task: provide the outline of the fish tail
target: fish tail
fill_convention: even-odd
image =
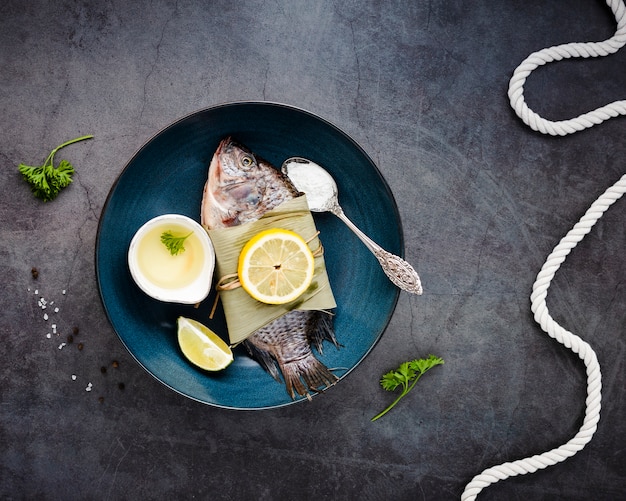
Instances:
[[[323,352],[323,341],[331,342],[335,347],[339,348],[339,344],[336,338],[334,330],[334,314],[327,311],[318,311],[313,311],[312,322],[313,324],[311,328],[307,330],[307,334],[310,344],[315,347],[321,355]]]
[[[295,398],[296,393],[301,396],[308,395],[308,389],[313,390],[320,390],[327,386],[332,385],[339,379],[311,353],[304,358],[288,362],[282,365],[281,369],[284,379],[286,388],[292,399]]]

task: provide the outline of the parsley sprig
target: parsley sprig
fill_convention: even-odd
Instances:
[[[34,167],[23,164],[19,164],[18,168],[24,179],[31,186],[31,190],[36,197],[41,199],[45,202],[53,200],[63,188],[67,187],[72,181],[72,176],[74,173],[74,167],[66,160],[62,160],[57,168],[54,167],[54,155],[61,149],[71,144],[93,138],[92,134],[73,139],[62,144],[52,150],[46,159],[43,165]]]
[[[193,232],[193,231],[188,234],[184,236],[175,236],[169,229],[161,234],[161,242],[165,245],[172,255],[177,255],[185,251],[184,244],[185,239],[189,237]]]
[[[428,358],[403,362],[397,369],[390,371],[382,376],[380,383],[383,388],[388,391],[394,391],[399,387],[403,388],[400,395],[384,410],[370,420],[375,421],[383,416],[393,408],[415,385],[422,375],[435,366],[444,364],[444,360],[431,354]]]

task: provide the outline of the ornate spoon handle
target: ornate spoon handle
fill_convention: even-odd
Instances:
[[[401,289],[414,294],[421,295],[423,291],[420,279],[414,268],[406,261],[400,257],[389,252],[383,249],[366,235],[353,223],[347,217],[339,205],[336,205],[329,210],[342,220],[357,236],[376,257],[385,273],[394,284]]]

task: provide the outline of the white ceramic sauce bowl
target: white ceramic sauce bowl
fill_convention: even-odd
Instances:
[[[131,275],[140,289],[148,295],[160,301],[187,304],[196,304],[205,299],[210,292],[215,264],[215,251],[208,234],[202,226],[189,217],[178,214],[164,214],[150,220],[138,229],[131,241],[128,252],[128,264]],[[164,231],[170,231],[175,236],[189,236],[183,241],[184,251],[173,256],[160,238]]]

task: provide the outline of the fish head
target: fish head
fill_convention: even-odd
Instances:
[[[246,147],[238,143],[230,136],[220,142],[212,158],[204,191],[201,214],[202,224],[209,229],[232,226],[257,219],[265,212],[284,200],[298,193],[290,181],[269,163],[257,156]]]
[[[211,172],[215,181],[219,183],[216,188],[222,189],[254,180],[259,170],[259,164],[254,154],[246,147],[234,141],[231,137],[227,137],[220,142],[213,158],[212,167],[214,167]]]

